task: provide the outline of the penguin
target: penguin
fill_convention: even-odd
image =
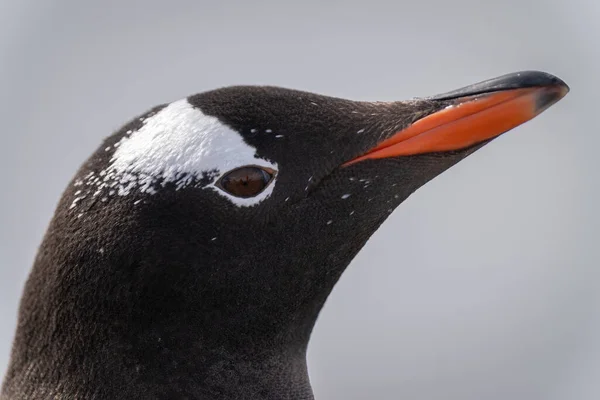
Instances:
[[[524,71],[495,78],[436,96],[393,102],[356,101],[272,86],[234,86],[215,89],[155,107],[130,121],[112,135],[83,163],[61,197],[38,252],[23,292],[11,357],[1,391],[0,400],[35,399],[218,399],[313,400],[305,355],[314,324],[330,292],[350,262],[391,213],[418,188],[502,134],[531,119],[565,96],[570,88],[559,78],[540,71]]]

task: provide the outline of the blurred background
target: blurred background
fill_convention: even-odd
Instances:
[[[309,371],[317,399],[562,399],[597,400],[600,396],[600,205],[598,102],[600,59],[600,2],[593,0],[479,0],[236,2],[129,0],[90,2],[74,0],[0,0],[0,378],[7,365],[21,291],[36,251],[63,189],[78,167],[108,134],[132,117],[157,104],[221,86],[237,84],[271,84],[359,100],[396,100],[439,93],[509,72],[528,69],[548,71],[565,80],[572,88],[567,97],[542,115],[498,139],[425,186],[400,206],[349,267],[322,312],[309,348]]]

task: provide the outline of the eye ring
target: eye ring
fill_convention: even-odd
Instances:
[[[229,171],[222,176],[215,184],[215,186],[227,193],[235,197],[244,198],[250,198],[255,197],[261,193],[274,181],[277,171],[267,167],[255,165],[246,165]]]

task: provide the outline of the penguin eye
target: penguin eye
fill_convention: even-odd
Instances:
[[[231,171],[224,175],[215,185],[234,196],[244,198],[254,197],[263,191],[269,184],[272,181],[275,171],[266,168],[254,166],[245,166]]]

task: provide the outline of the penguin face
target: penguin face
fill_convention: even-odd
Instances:
[[[135,289],[137,300],[160,315],[161,307],[172,313],[186,309],[186,318],[203,321],[198,328],[226,323],[252,335],[279,335],[286,326],[298,336],[308,335],[321,306],[346,266],[393,210],[415,190],[503,132],[533,117],[566,94],[566,84],[543,73],[523,73],[500,78],[436,97],[385,103],[357,102],[275,87],[239,86],[214,90],[156,107],[128,124],[108,139],[84,165],[65,194],[56,223],[91,240],[99,250],[90,257],[105,268],[104,273],[118,287],[131,284],[121,273],[135,265],[137,273],[144,275]],[[156,297],[174,299],[157,305]]]

